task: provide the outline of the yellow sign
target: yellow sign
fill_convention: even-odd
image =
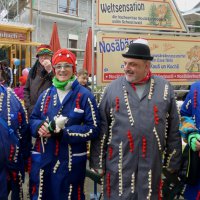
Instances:
[[[181,84],[190,84],[195,81],[200,79],[200,38],[198,37],[175,36],[169,35],[171,36],[149,35],[127,34],[105,33],[101,32],[97,34],[97,73],[97,81],[98,85],[105,85],[115,79],[119,77],[124,75],[123,70],[124,66],[123,59],[122,55],[125,51],[126,46],[133,42],[134,40],[139,38],[143,38],[147,39],[151,50],[151,54],[154,58],[151,64],[151,70],[153,74],[161,76],[167,79],[174,84],[180,85]]]
[[[122,0],[97,0],[97,15],[96,26],[103,26],[111,28],[111,27],[116,28],[138,29],[159,30],[164,30],[173,31],[186,32],[186,28],[181,18],[172,1],[173,0]]]
[[[18,40],[23,41],[27,40],[27,35],[24,33],[16,32],[12,32],[8,31],[0,30],[0,38],[3,38],[11,40]]]

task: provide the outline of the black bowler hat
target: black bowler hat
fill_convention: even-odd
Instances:
[[[128,58],[133,58],[145,60],[153,60],[153,58],[150,54],[150,49],[148,45],[148,42],[146,40],[142,39],[137,39],[126,48],[126,53],[122,54],[123,57]]]

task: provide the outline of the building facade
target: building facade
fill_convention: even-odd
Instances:
[[[50,42],[52,31],[54,21],[57,23],[58,33],[60,41],[61,48],[67,48],[71,50],[76,54],[77,58],[77,67],[82,68],[86,40],[88,28],[92,26],[92,0],[50,0],[52,1],[44,0],[37,0],[33,1],[31,6],[29,2],[29,4],[24,8],[24,12],[20,16],[21,20],[25,23],[29,23],[32,17],[32,23],[35,28],[32,34],[32,41],[49,44]],[[34,50],[33,48],[33,61],[34,59]]]
[[[54,22],[57,22],[58,33],[60,41],[61,48],[68,48],[76,54],[77,58],[77,68],[81,68],[83,64],[84,53],[88,28],[92,26],[92,0],[34,0],[30,1],[18,0],[2,0],[2,3],[0,7],[0,21],[8,23],[11,22],[16,24],[20,22],[22,24],[29,24],[34,27],[31,33],[31,42],[39,44],[40,43],[44,43],[49,44],[51,38],[52,30]],[[29,67],[29,63],[32,65],[35,61],[36,48],[35,45],[31,45],[31,54],[30,61],[25,67]]]

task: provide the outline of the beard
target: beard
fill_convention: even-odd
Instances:
[[[136,78],[133,71],[131,70],[128,70],[124,71],[125,73],[126,80],[129,82],[133,82],[136,81]]]

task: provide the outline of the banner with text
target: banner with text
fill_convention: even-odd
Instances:
[[[98,85],[105,85],[115,79],[119,77],[124,75],[123,70],[124,66],[123,59],[122,55],[125,51],[126,46],[133,42],[136,38],[143,38],[147,39],[151,50],[151,54],[154,58],[151,64],[151,70],[153,74],[161,76],[167,79],[174,84],[180,85],[181,84],[190,84],[195,81],[200,79],[200,37],[173,36],[149,35],[127,34],[107,33],[99,32],[97,35],[97,81]]]
[[[171,0],[122,0],[97,0],[97,15],[96,26],[104,26],[116,28],[141,29],[156,30],[162,30],[186,32],[186,28],[179,13]]]

